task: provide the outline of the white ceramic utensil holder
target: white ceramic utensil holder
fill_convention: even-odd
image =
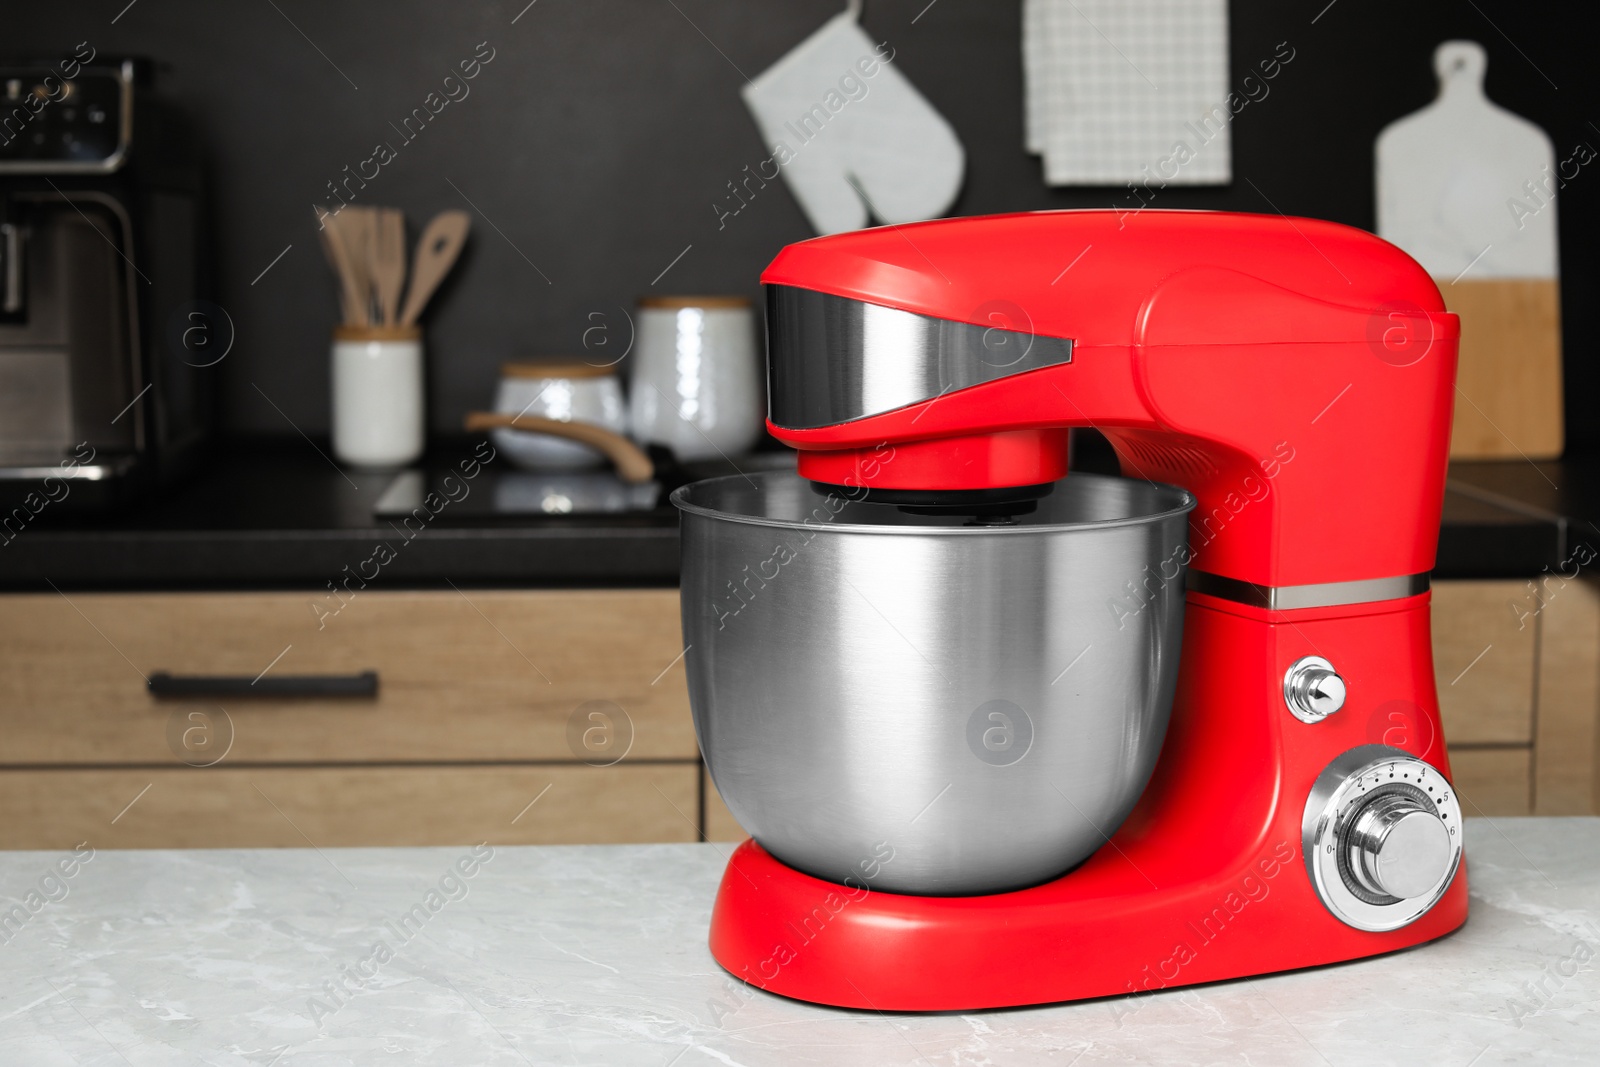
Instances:
[[[630,421],[634,438],[642,444],[657,443],[669,447],[680,461],[735,456],[751,448],[761,432],[763,416],[763,369],[756,345],[756,331],[750,302],[742,297],[711,296],[703,297],[653,297],[640,300],[630,399]]]
[[[334,333],[331,374],[333,450],[338,460],[353,467],[386,468],[410,464],[423,454],[425,438],[424,367],[420,327],[338,327]]]

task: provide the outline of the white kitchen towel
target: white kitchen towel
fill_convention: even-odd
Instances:
[[[745,87],[742,94],[772,152],[772,157],[814,228],[822,235],[861,228],[873,217],[884,223],[904,223],[938,217],[955,201],[964,174],[964,151],[953,129],[893,65],[893,46],[876,43],[861,30],[851,9],[835,17]]]
[[[1023,24],[1026,148],[1043,156],[1046,182],[1051,185],[1113,185],[1154,180],[1161,184],[1226,184],[1231,180],[1230,115],[1228,104],[1228,25],[1226,0],[1024,0]]]
[[[1045,49],[1050,37],[1044,26],[1047,14],[1051,13],[1052,5],[1045,0],[1023,0],[1022,19],[1022,45],[1023,51],[1025,146],[1029,153],[1043,155],[1044,145],[1042,113],[1045,103],[1044,79]]]

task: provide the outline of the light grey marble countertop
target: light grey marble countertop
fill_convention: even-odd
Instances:
[[[0,853],[0,967],[0,1065],[280,1064],[284,1067],[344,1064],[912,1065],[1211,1063],[1274,1065],[1600,1063],[1600,819],[1480,819],[1467,822],[1473,912],[1466,927],[1440,942],[1395,955],[1320,969],[1124,999],[985,1013],[889,1016],[814,1007],[751,990],[719,971],[706,948],[707,922],[728,845],[496,848],[485,863],[465,848],[99,852],[85,861],[50,852]],[[395,926],[417,904],[424,918]]]

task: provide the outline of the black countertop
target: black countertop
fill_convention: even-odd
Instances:
[[[677,515],[663,497],[653,510],[610,515],[559,515],[467,520],[504,477],[505,459],[486,465],[471,478],[460,477],[460,466],[473,456],[469,447],[444,447],[426,457],[430,485],[452,471],[463,489],[424,526],[374,514],[395,473],[342,470],[306,442],[232,443],[219,447],[203,469],[165,493],[103,515],[62,513],[46,508],[34,523],[0,547],[0,589],[321,588],[357,571],[369,576],[380,544],[394,557],[381,563],[381,585],[393,588],[445,585],[602,586],[676,585],[678,569]]]
[[[678,523],[664,491],[653,509],[616,514],[485,517],[484,503],[507,473],[504,460],[485,466],[468,485],[469,496],[446,505],[423,527],[377,516],[373,510],[395,479],[392,473],[344,472],[304,441],[223,444],[198,474],[159,496],[105,515],[76,515],[66,506],[48,507],[21,530],[8,529],[0,543],[0,588],[11,590],[241,588],[320,588],[353,572],[380,570],[384,587],[474,586],[672,586],[678,576]],[[1458,462],[1450,469],[1435,577],[1444,578],[1525,577],[1557,566],[1584,540],[1600,545],[1600,462]],[[432,478],[459,467],[471,445],[459,442],[429,455]],[[1083,469],[1095,469],[1093,450],[1084,450]]]
[[[1511,510],[1535,520],[1554,524],[1557,534],[1556,560],[1564,561],[1583,546],[1600,546],[1600,456],[1543,462],[1515,461],[1452,464],[1450,486],[1458,497],[1471,499],[1492,508]]]

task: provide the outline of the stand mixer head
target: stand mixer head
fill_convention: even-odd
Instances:
[[[692,701],[705,760],[726,801],[755,836],[731,860],[712,923],[712,952],[735,975],[793,997],[862,1007],[926,1010],[1032,1003],[1149,989],[1152,959],[1162,985],[1233,977],[1381,952],[1438,936],[1465,921],[1459,818],[1438,723],[1428,638],[1427,589],[1442,502],[1458,328],[1422,267],[1372,235],[1330,223],[1263,216],[1153,211],[1036,213],[886,227],[789,246],[767,270],[772,434],[799,450],[798,476],[737,490],[706,482],[674,494],[684,513],[683,605]],[[1057,522],[1059,504],[1092,478],[1067,474],[1069,431],[1092,426],[1111,442],[1131,483],[1179,497],[1097,518],[1113,541],[1175,512],[1189,529],[1096,571],[1023,546],[1088,537],[1097,520]],[[811,563],[740,588],[739,565],[775,527],[806,520],[780,513],[808,481],[822,514]],[[1036,731],[1032,755],[998,769],[958,740],[999,678]],[[1135,735],[1161,754],[1157,766],[1116,777],[1137,807],[1107,803],[1108,786],[1077,793],[1086,767],[1063,754],[1088,737]],[[1006,790],[1031,775],[1070,803],[1031,812],[1045,825],[1089,824],[1076,852],[1047,834],[1000,842],[998,853],[936,812],[1017,821],[1035,793]],[[1198,952],[1194,924],[1264,879],[1275,893],[1252,913],[1257,930]],[[1376,744],[1365,724],[1397,701],[1423,726],[1404,747]],[[1063,691],[1049,678],[1081,650],[1095,684]],[[1086,637],[1091,617],[1107,636],[1138,627],[1136,656]],[[866,536],[879,544],[868,565],[834,551]],[[982,559],[947,551],[964,536],[997,543]],[[881,579],[863,609],[843,588]],[[1146,627],[1145,605],[1173,615],[1173,627]],[[1169,728],[1162,678],[1177,668]],[[933,786],[950,783],[932,802],[899,786]],[[1000,851],[1034,861],[989,871]],[[1009,595],[1027,604],[1013,617],[994,607]],[[1155,703],[1116,701],[1115,693],[1155,693]],[[748,616],[729,617],[726,584]],[[807,701],[804,679],[828,680]]]
[[[1364,232],[1326,222],[1227,213],[1074,211],[996,216],[875,229],[804,242],[784,249],[762,276],[767,287],[771,368],[771,433],[798,450],[800,475],[820,483],[879,491],[1025,493],[1066,476],[1069,427],[1099,428],[1117,450],[1126,475],[1181,485],[1198,496],[1197,527],[1212,517],[1213,537],[1195,537],[1195,566],[1206,573],[1272,587],[1423,574],[1432,566],[1444,480],[1453,387],[1455,325],[1427,272],[1398,249]],[[1262,507],[1230,508],[1227,497],[1255,492]],[[885,443],[896,450],[892,465],[873,460]],[[1317,418],[1337,395],[1337,417]]]

